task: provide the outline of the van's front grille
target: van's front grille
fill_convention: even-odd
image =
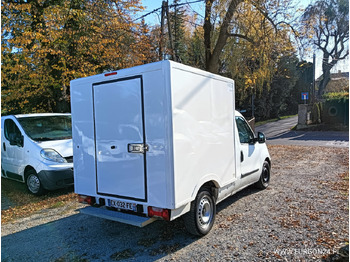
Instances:
[[[73,163],[73,156],[69,156],[71,157],[65,157],[66,161],[69,163]]]

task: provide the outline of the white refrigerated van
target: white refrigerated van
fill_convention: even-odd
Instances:
[[[90,203],[88,207],[80,210],[84,213],[142,227],[157,219],[173,220],[183,215],[188,232],[198,235],[205,235],[213,226],[216,210],[216,204],[239,190],[254,183],[261,188],[266,188],[269,182],[271,164],[263,133],[255,135],[241,114],[235,111],[234,88],[234,80],[170,61],[163,61],[79,79],[71,81],[71,94],[75,191],[80,197],[81,202]]]

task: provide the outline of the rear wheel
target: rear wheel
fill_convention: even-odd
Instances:
[[[213,225],[215,220],[216,208],[215,202],[213,197],[209,190],[205,188],[205,189],[200,190],[196,198],[191,204],[191,208],[189,212],[184,215],[185,226],[188,232],[195,235],[202,236],[207,234],[211,229]]]
[[[262,189],[266,189],[268,187],[270,180],[270,166],[268,162],[266,161],[265,160],[263,166],[262,170],[261,175],[258,182],[255,184],[257,188]]]
[[[31,193],[38,196],[44,194],[45,190],[43,187],[41,182],[35,170],[28,170],[26,174],[26,184],[29,191]]]

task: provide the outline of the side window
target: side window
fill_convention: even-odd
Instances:
[[[4,123],[4,132],[5,138],[11,142],[14,141],[19,140],[17,139],[21,137],[21,133],[19,129],[13,120],[9,119],[6,119]]]
[[[251,130],[249,126],[245,120],[241,117],[236,117],[235,119],[239,135],[240,143],[250,143],[254,138],[254,134]]]

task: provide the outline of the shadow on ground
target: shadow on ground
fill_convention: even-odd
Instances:
[[[103,261],[131,259],[137,257],[137,261],[153,261],[167,255],[175,252],[201,239],[191,235],[186,231],[183,220],[180,218],[171,222],[157,221],[144,228],[139,228],[132,226],[89,216],[81,214],[75,214],[75,215],[60,219],[56,221],[38,226],[16,233],[2,237],[2,261],[53,261],[57,262],[62,261]],[[217,207],[217,214],[231,205],[238,200],[260,191],[253,187],[249,187],[220,203]],[[19,248],[18,243],[27,243]],[[210,237],[211,231],[206,237]]]

